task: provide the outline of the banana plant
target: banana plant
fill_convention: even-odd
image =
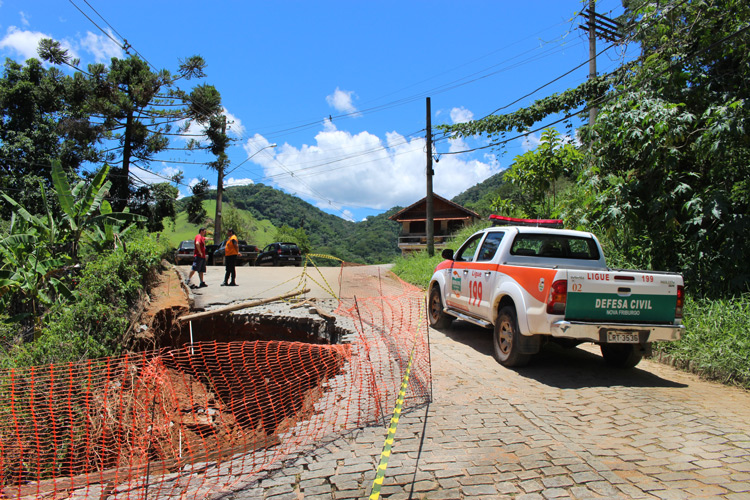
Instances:
[[[44,186],[39,184],[46,213],[42,215],[31,214],[21,205],[7,195],[1,195],[14,210],[8,235],[0,240],[0,307],[8,307],[10,298],[15,297],[26,315],[32,314],[38,319],[41,305],[49,305],[59,298],[72,298],[72,294],[65,283],[68,271],[78,263],[78,250],[81,239],[85,234],[91,235],[91,239],[105,243],[117,241],[129,228],[121,231],[121,225],[130,222],[146,221],[144,216],[127,213],[114,213],[105,198],[111,184],[106,178],[110,168],[105,164],[90,183],[78,182],[72,189],[58,160],[52,163],[52,177],[61,211],[55,212],[48,202]]]
[[[100,224],[93,226],[87,234],[88,242],[96,251],[100,252],[110,248],[116,250],[119,248],[125,249],[125,245],[123,236],[136,226],[133,223],[123,227],[124,221],[121,219],[109,218],[108,216],[113,213],[110,203],[103,199],[100,208],[100,214],[104,217],[100,218]],[[129,215],[127,206],[124,211],[120,215]],[[138,216],[134,216],[144,219],[146,217]]]
[[[106,177],[109,171],[109,166],[105,164],[90,183],[80,181],[72,189],[63,171],[59,161],[55,160],[52,164],[52,177],[62,211],[61,227],[69,240],[69,253],[72,258],[77,261],[80,240],[86,230],[90,230],[97,234],[103,229],[99,226],[103,225],[105,236],[109,236],[107,225],[111,232],[121,224],[129,222],[143,222],[147,219],[142,216],[125,212],[113,212],[110,205],[104,198],[108,193],[111,186],[111,181],[106,181]]]
[[[17,221],[16,214],[12,214],[9,235],[0,239],[0,260],[3,264],[0,270],[0,304],[9,312],[8,301],[15,296],[19,309],[13,319],[17,321],[29,316],[39,317],[40,306],[49,306],[59,298],[71,299],[73,295],[63,281],[59,279],[64,272],[66,259],[53,256],[38,234],[36,229],[23,219]]]

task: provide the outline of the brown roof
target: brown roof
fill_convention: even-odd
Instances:
[[[433,193],[433,203],[438,202],[446,206],[442,213],[435,214],[434,220],[443,220],[475,218],[480,219],[480,215],[464,207]],[[425,212],[426,208],[416,209],[421,205],[426,206],[426,197],[401,210],[388,219],[400,222],[406,220],[425,220]],[[445,213],[446,209],[452,209],[456,215]],[[414,212],[413,216],[409,216],[409,212]]]

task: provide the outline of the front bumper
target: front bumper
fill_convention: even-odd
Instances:
[[[631,323],[590,323],[575,321],[560,320],[551,324],[551,335],[555,337],[585,340],[600,343],[607,337],[602,333],[607,330],[630,331],[639,333],[645,342],[668,341],[674,341],[680,339],[685,329],[684,325],[654,325]]]

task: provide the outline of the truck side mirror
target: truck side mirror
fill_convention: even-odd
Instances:
[[[452,249],[446,249],[448,248],[444,249],[443,248],[441,255],[443,259],[448,260],[453,260],[454,254]]]

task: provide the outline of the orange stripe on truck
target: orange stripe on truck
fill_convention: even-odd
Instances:
[[[528,293],[533,297],[541,302],[546,302],[549,289],[558,271],[554,269],[536,268],[521,267],[517,266],[497,265],[497,271],[510,277],[515,281]],[[539,284],[543,284],[542,288]]]

